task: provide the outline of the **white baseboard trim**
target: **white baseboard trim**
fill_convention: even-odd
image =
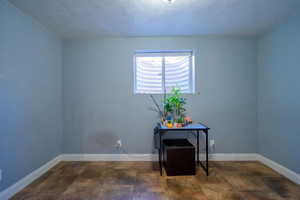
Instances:
[[[59,155],[39,168],[34,171],[23,178],[5,190],[1,192],[0,193],[0,199],[3,200],[7,200],[20,191],[24,188],[42,175],[54,166],[60,162],[62,158],[61,155]]]
[[[236,154],[232,153],[218,153],[214,154],[210,154],[209,156],[209,160],[214,161],[256,161],[257,159],[257,154],[253,153],[243,154],[245,153],[240,153]]]
[[[67,161],[158,161],[158,155],[156,154],[63,154],[62,156],[62,160]],[[237,154],[225,153],[223,154],[210,154],[209,156],[209,160],[216,161],[252,161],[257,160],[257,154]],[[205,158],[205,154],[200,154],[200,158],[204,159]]]
[[[257,160],[261,162],[267,166],[271,168],[287,178],[296,183],[300,185],[300,174],[297,173],[283,166],[278,163],[271,160],[270,159],[258,154],[257,156]]]
[[[61,158],[65,161],[158,161],[158,155],[156,154],[63,154]]]
[[[157,154],[63,154],[58,156],[44,165],[23,178],[19,181],[5,190],[0,193],[0,200],[7,200],[46,172],[61,161],[157,161],[158,159]],[[208,158],[212,161],[259,161],[286,177],[295,183],[300,184],[300,174],[297,173],[269,159],[261,155],[253,153],[247,154],[215,153],[217,154],[210,154]],[[204,154],[200,154],[200,158],[203,158]]]

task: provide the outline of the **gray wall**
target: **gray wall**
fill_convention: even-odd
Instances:
[[[298,84],[300,50],[300,16],[293,17],[285,24],[260,39],[257,46],[256,38],[204,37],[165,37],[143,38],[105,38],[94,40],[64,40],[63,52],[61,40],[5,1],[0,2],[0,119],[1,123],[0,156],[0,167],[3,171],[3,179],[0,185],[1,191],[61,153],[119,153],[113,146],[117,139],[122,139],[125,151],[121,153],[153,153],[153,141],[152,130],[157,120],[157,115],[149,109],[153,105],[148,95],[133,95],[133,54],[135,50],[158,50],[191,49],[195,51],[196,59],[196,95],[188,95],[188,112],[195,121],[200,121],[212,128],[210,133],[216,144],[215,153],[259,153],[299,173],[300,160],[297,151],[300,139],[300,128],[296,125],[300,118],[300,84]],[[64,66],[62,72],[62,61]]]
[[[292,16],[286,23],[279,27],[273,32],[266,35],[259,40],[258,47],[258,131],[259,153],[283,165],[296,172],[300,173],[300,158],[299,154],[300,138],[300,85],[299,81],[300,69],[299,63],[300,59],[300,15],[296,16]]]
[[[135,50],[153,49],[157,50],[178,49],[194,49],[196,54],[196,89],[201,95],[188,95],[188,112],[195,121],[200,121],[211,127],[211,133],[216,143],[216,152],[225,153],[251,153],[256,152],[257,94],[257,63],[256,40],[248,38],[237,38],[191,37],[187,38],[183,37],[160,37],[155,38],[106,38],[94,40],[70,40],[64,42],[63,58],[64,68],[64,153],[118,153],[113,146],[118,138],[122,139],[125,150],[130,153],[151,153],[153,149],[153,138],[152,130],[157,120],[156,114],[148,109],[153,105],[148,95],[133,95],[133,54]]]
[[[0,191],[6,188],[56,156],[61,153],[62,130],[61,121],[62,102],[61,87],[61,41],[14,7],[6,1],[1,1],[0,4],[0,109],[0,167],[3,171],[3,177],[0,183]]]

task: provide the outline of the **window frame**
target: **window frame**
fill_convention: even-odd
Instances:
[[[183,92],[183,94],[194,94],[196,93],[195,82],[195,57],[194,50],[171,50],[165,51],[159,50],[157,51],[135,51],[133,58],[133,70],[134,82],[133,93],[136,95],[143,95],[148,94],[159,95],[164,94],[164,91],[166,91],[165,84],[165,57],[169,54],[173,56],[177,53],[181,54],[185,53],[190,55],[190,59],[189,64],[190,62],[189,69],[189,88],[190,88],[189,92]],[[152,57],[156,56],[158,57],[162,57],[162,88],[161,92],[153,93],[145,93],[137,92],[137,86],[136,73],[137,67],[136,58],[139,57],[145,57],[147,56]],[[166,92],[167,95],[171,92]]]

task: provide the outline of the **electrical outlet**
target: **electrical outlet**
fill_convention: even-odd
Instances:
[[[214,146],[215,144],[215,140],[210,140],[210,146]]]
[[[121,140],[117,140],[116,145],[117,148],[121,148],[122,146],[122,141]]]

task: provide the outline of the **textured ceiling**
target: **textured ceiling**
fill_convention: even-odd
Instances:
[[[65,38],[81,38],[103,36],[166,36],[189,35],[257,35],[266,32],[286,18],[290,14],[298,10],[299,12],[300,0],[177,0],[172,4],[163,3],[163,0],[10,0],[15,6],[37,19],[42,24]]]

